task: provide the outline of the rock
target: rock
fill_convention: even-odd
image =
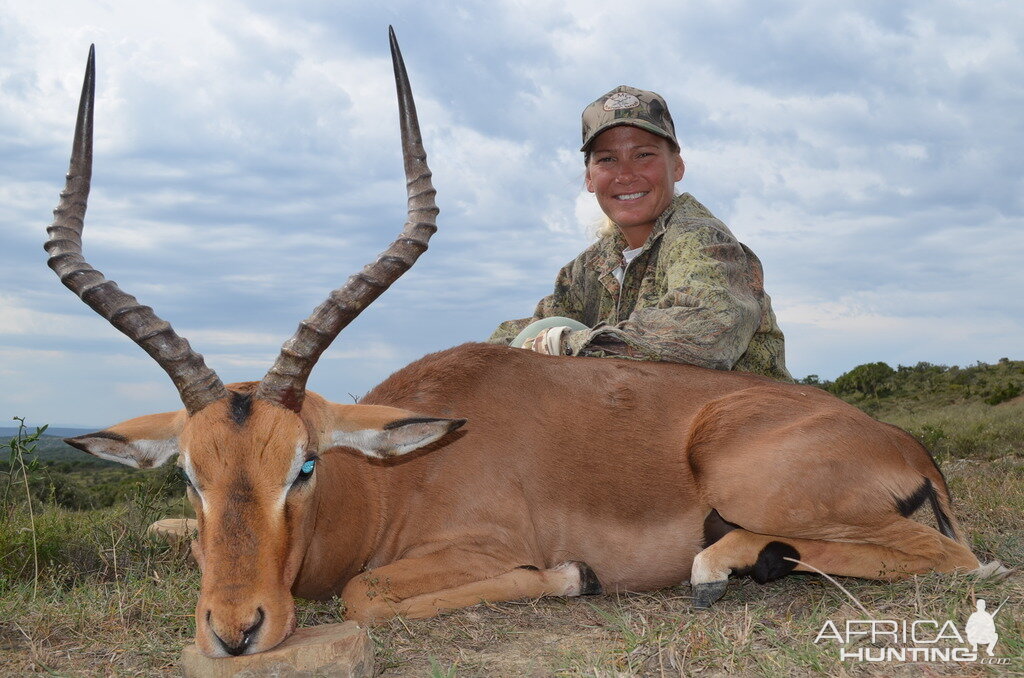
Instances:
[[[163,519],[155,522],[148,527],[147,534],[153,537],[172,543],[193,538],[196,534],[198,530],[198,520],[185,518],[183,519]]]
[[[184,649],[180,662],[185,678],[311,678],[315,676],[336,676],[346,678],[368,678],[374,675],[373,646],[366,631],[356,623],[348,622],[301,628],[277,647],[262,653],[237,657],[211,658],[202,655],[195,643]]]

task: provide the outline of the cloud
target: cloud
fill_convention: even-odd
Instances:
[[[141,403],[154,402],[161,402],[166,399],[168,388],[168,384],[164,382],[151,381],[153,382],[113,383],[112,387],[116,395],[122,398],[127,399]]]
[[[90,319],[70,315],[36,311],[27,307],[24,301],[7,295],[0,295],[0,335],[35,337],[42,336],[73,337],[81,339],[108,339],[117,334],[110,327]]]

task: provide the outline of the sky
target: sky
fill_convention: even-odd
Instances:
[[[56,425],[102,427],[133,416],[181,407],[171,381],[149,357],[63,287],[46,265],[42,244],[66,172],[84,63],[91,42],[97,49],[95,172],[84,239],[88,261],[175,326],[226,382],[260,379],[301,318],[391,242],[405,220],[405,191],[386,27],[394,25],[408,66],[441,210],[438,232],[417,264],[344,331],[318,363],[309,387],[338,402],[351,402],[400,367],[429,352],[485,338],[503,320],[529,316],[561,267],[592,242],[599,209],[583,185],[579,116],[584,106],[621,83],[658,91],[672,110],[687,169],[679,190],[692,193],[760,257],[794,376],[833,378],[863,362],[965,364],[1024,358],[1024,3],[949,0],[848,2],[707,0],[412,2],[178,0],[73,2],[0,0],[0,384],[0,416]]]

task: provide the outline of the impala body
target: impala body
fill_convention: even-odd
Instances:
[[[208,655],[254,653],[274,647],[295,629],[293,594],[314,599],[341,595],[348,617],[369,622],[400,614],[419,618],[486,600],[650,589],[692,582],[696,607],[706,607],[723,594],[730,572],[768,581],[796,570],[888,579],[928,570],[979,569],[951,513],[946,482],[925,449],[906,433],[873,419],[822,391],[750,375],[672,364],[551,356],[486,344],[469,344],[428,356],[392,375],[357,404],[333,404],[304,388],[312,366],[342,328],[417,259],[433,230],[436,209],[405,71],[392,34],[409,196],[409,222],[393,245],[318,307],[284,346],[275,364],[260,382],[225,385],[169,326],[86,263],[81,255],[81,234],[91,169],[93,59],[90,53],[67,185],[49,233],[50,264],[69,288],[152,355],[172,377],[185,409],[134,419],[67,441],[92,454],[145,469],[175,459],[186,478],[200,528],[193,548],[204,574],[196,612],[198,645]],[[938,521],[939,531],[908,518],[927,501]]]

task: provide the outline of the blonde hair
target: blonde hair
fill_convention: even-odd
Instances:
[[[594,222],[596,238],[600,239],[605,237],[614,235],[618,227],[607,215],[604,215]]]

